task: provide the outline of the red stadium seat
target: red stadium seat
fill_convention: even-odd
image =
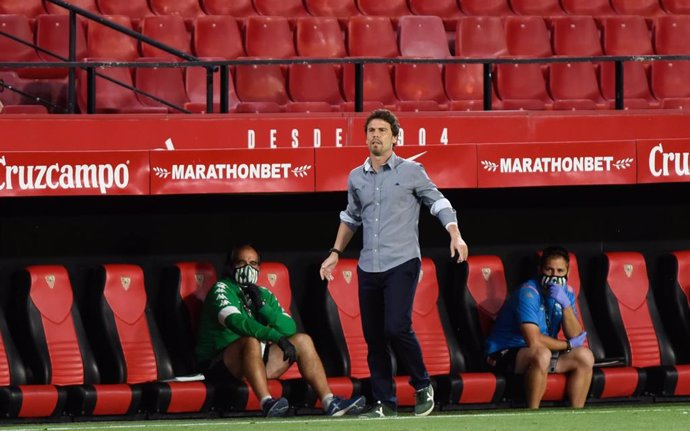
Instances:
[[[603,44],[605,54],[610,55],[650,55],[654,53],[652,48],[651,35],[645,19],[641,16],[613,16],[602,19],[604,35]]]
[[[690,82],[687,78],[690,71],[690,62],[680,60],[678,61],[656,61],[651,63],[651,89],[656,99],[660,101],[660,107],[666,109],[681,109],[686,110],[690,109]]]
[[[661,3],[666,11],[671,14],[690,14],[690,0],[661,0]]]
[[[358,8],[364,15],[379,16],[386,16],[392,18],[396,18],[398,17],[412,14],[407,4],[407,0],[390,0],[386,1],[374,0],[357,0]]]
[[[550,93],[554,101],[554,110],[605,109],[609,107],[607,102],[603,98],[599,86],[595,66],[590,63],[573,62],[575,63],[554,63],[550,65],[549,82],[549,87]]]
[[[41,61],[37,53],[34,48],[15,41],[7,37],[0,37],[0,61],[33,62]],[[34,39],[34,35],[28,18],[23,15],[0,15],[0,30],[28,43],[33,43]],[[42,71],[39,69],[21,69],[16,71],[20,77],[31,77],[40,76]]]
[[[185,105],[185,108],[193,112],[206,112],[207,108],[207,69],[200,67],[187,67],[185,70],[185,88],[190,102]],[[228,112],[234,112],[239,102],[235,89],[232,72],[229,69],[228,86]],[[213,112],[217,113],[221,111],[220,106],[221,91],[220,82],[220,71],[214,73],[213,80]],[[223,58],[207,58],[203,57],[199,60],[209,61],[224,60]]]
[[[69,3],[75,6],[86,10],[95,14],[100,15],[101,13],[97,5],[96,0],[69,0],[68,4]],[[48,1],[45,2],[45,7],[48,14],[69,14],[69,10]]]
[[[500,16],[513,15],[514,13],[510,7],[508,0],[463,0],[459,2],[462,10],[466,15],[481,16]]]
[[[443,23],[439,17],[433,16],[402,16],[399,21],[398,36],[401,56],[410,57],[446,58],[450,57],[450,53]]]
[[[141,67],[134,70],[135,80],[135,87],[142,91],[181,108],[189,101],[186,93],[182,69],[178,68],[160,67]],[[137,94],[137,97],[143,105],[159,107],[163,107],[171,113],[178,113],[183,111],[163,104],[143,94]],[[165,58],[140,57],[136,62],[165,62]]]
[[[187,19],[192,19],[204,14],[204,12],[201,8],[198,0],[149,0],[150,7],[153,12],[158,15],[175,15]]]
[[[395,109],[398,102],[394,89],[391,75],[392,67],[387,64],[380,64],[370,63],[364,64],[363,81],[363,94],[365,111],[370,111],[379,108]],[[353,64],[345,64],[343,67],[343,91],[346,102],[343,106],[343,111],[354,111],[355,90],[354,81],[354,70],[355,68]]]
[[[42,0],[5,0],[0,3],[0,15],[23,15],[31,19],[41,14],[45,14],[46,11]]]
[[[245,45],[248,56],[253,57],[282,58],[287,58],[295,56],[295,50],[293,38],[293,33],[289,25],[287,18],[275,16],[252,16],[247,18],[245,32]]]
[[[389,18],[385,17],[355,16],[348,21],[348,51],[350,56],[357,57],[396,57],[400,55],[397,42],[396,33]]]
[[[29,266],[16,278],[15,290],[19,307],[21,311],[18,326],[22,333],[23,347],[31,360],[32,368],[38,379],[61,386],[68,394],[68,410],[75,416],[132,415],[139,410],[142,397],[142,388],[121,383],[103,384],[100,371],[87,338],[87,334],[75,302],[69,275],[64,267],[55,265]]]
[[[254,0],[254,5],[257,12],[262,15],[271,16],[280,16],[290,18],[300,17],[309,15],[304,6],[302,0]]]
[[[690,284],[689,280],[690,272],[690,253],[687,249],[670,253],[661,257],[658,268],[659,280],[655,296],[660,314],[679,363],[690,363],[690,346],[686,341],[690,333]]]
[[[442,68],[440,65],[432,64],[399,64],[395,66],[394,77],[394,84],[399,101],[398,105],[399,109],[405,111],[428,111],[447,110],[449,101],[445,92],[443,83]]]
[[[626,62],[623,64],[624,76],[624,87],[623,92],[625,109],[646,109],[659,107],[659,102],[651,93],[646,69],[644,64],[631,62]],[[605,99],[609,101],[610,108],[614,106],[615,92],[615,65],[611,62],[604,62],[601,66],[600,78],[602,93]]]
[[[561,0],[561,6],[568,14],[575,15],[581,15],[602,16],[616,13],[612,8],[609,0]]]
[[[238,112],[281,112],[290,101],[287,92],[285,76],[279,65],[268,65],[264,66],[252,65],[237,65],[235,73],[235,88],[240,101],[237,107]]]
[[[446,93],[450,101],[449,110],[458,111],[464,111],[483,110],[484,106],[483,97],[484,97],[483,64],[445,64],[444,81]],[[501,109],[499,102],[492,84],[491,88],[492,96],[492,109]]]
[[[686,55],[690,54],[690,16],[686,15],[667,15],[665,16],[660,16],[655,19],[654,32],[653,36],[656,53],[662,55]]]
[[[645,390],[660,397],[687,397],[690,393],[690,365],[679,365],[674,351],[664,331],[651,289],[644,257],[638,252],[610,252],[604,254],[602,261],[601,276],[593,287],[592,305],[597,304],[600,317],[610,323],[604,346],[610,351],[622,355],[626,363],[638,369],[642,379],[646,376]]]
[[[553,55],[551,45],[551,38],[546,24],[541,16],[510,16],[505,18],[505,28],[507,45],[509,54],[513,56],[546,57]]]
[[[660,6],[659,0],[611,0],[611,4],[613,8],[618,14],[625,15],[654,16],[664,14],[664,10]]]
[[[214,15],[210,16],[201,16],[196,18],[194,22],[194,37],[193,42],[195,54],[200,57],[216,57],[224,59],[232,59],[245,56],[243,41],[237,21],[234,17],[226,15]]]
[[[96,78],[96,112],[101,113],[166,113],[167,109],[163,108],[146,106],[140,103],[134,92],[122,86],[98,76]],[[96,72],[129,86],[133,86],[133,81],[132,74],[129,68],[117,67],[109,67],[107,68],[97,68]],[[78,69],[78,86],[77,99],[80,110],[85,113],[87,112],[87,92],[86,71],[83,69]],[[113,61],[109,59],[89,58],[85,58],[84,61]]]
[[[0,114],[23,114],[34,115],[49,114],[48,110],[45,106],[41,105],[9,105],[5,104]]]
[[[104,376],[108,375],[114,382],[142,385],[143,397],[142,403],[148,411],[154,413],[194,413],[208,411],[213,397],[213,387],[205,381],[193,381],[189,382],[169,381],[174,375],[170,359],[147,303],[147,296],[142,269],[136,265],[114,264],[107,264],[99,267],[94,273],[90,290],[94,317],[91,323],[94,330],[99,336],[92,339],[97,358]]]
[[[187,54],[191,54],[190,36],[188,32],[183,18],[176,15],[164,15],[160,16],[154,16],[144,17],[142,21],[141,33],[157,41]],[[141,53],[143,57],[159,57],[171,59],[178,59],[180,58],[146,43],[141,42]]]
[[[297,20],[296,25],[296,45],[297,55],[305,57],[341,58],[347,56],[343,32],[337,19],[333,17],[305,17]]]
[[[299,110],[303,111],[307,110],[325,112],[338,111],[344,100],[340,92],[340,85],[336,69],[332,64],[293,64],[289,66],[288,87],[292,101],[301,103]]]
[[[513,10],[516,14],[522,15],[553,16],[562,15],[566,13],[561,7],[559,0],[510,0],[511,6]]]
[[[589,16],[565,16],[552,19],[552,31],[553,47],[555,55],[580,56],[598,56],[603,55],[600,32],[593,17]]]
[[[53,54],[37,50],[39,57],[45,62],[67,61],[69,57],[69,17],[66,15],[41,15],[36,18],[36,44],[41,48]],[[83,59],[86,55],[86,40],[83,24],[78,20],[76,28],[76,61]],[[61,78],[67,76],[68,72],[68,68],[41,69],[40,74],[47,77]]]
[[[362,14],[357,7],[356,0],[305,0],[305,5],[309,13],[315,16],[330,16],[344,19],[353,16]]]
[[[201,4],[203,5],[206,12],[210,15],[230,15],[236,18],[245,18],[245,17],[257,15],[257,13],[254,7],[252,0],[235,0],[231,1],[223,0],[201,0]]]
[[[153,15],[153,12],[149,6],[148,0],[98,0],[98,5],[102,14],[107,15],[125,15],[130,17],[134,22],[134,20],[138,21],[144,17]]]
[[[111,58],[120,61],[132,61],[139,56],[137,39],[129,36],[93,21],[87,21],[87,56],[92,57]],[[108,20],[131,30],[133,30],[133,26],[130,17],[123,15],[116,15],[112,16],[105,16]]]
[[[448,31],[455,31],[457,24],[457,20],[464,15],[459,8],[457,0],[410,0],[409,5],[411,12],[416,15],[438,16],[443,20],[445,27]]]
[[[503,104],[503,109],[538,110],[548,110],[553,108],[553,101],[548,94],[546,84],[541,65],[533,63],[531,64],[501,64],[497,65],[497,92]]]
[[[455,50],[455,55],[459,57],[497,57],[508,54],[508,50],[503,23],[501,18],[488,16],[486,17],[467,17],[460,20],[456,31]]]

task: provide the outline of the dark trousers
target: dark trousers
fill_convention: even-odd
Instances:
[[[389,346],[392,346],[399,355],[398,360],[405,363],[410,373],[410,383],[416,389],[422,389],[431,383],[424,364],[420,346],[412,327],[412,309],[420,272],[421,263],[419,259],[413,259],[387,271],[379,273],[368,273],[358,268],[360,310],[364,335],[368,348],[368,363],[371,375],[372,392],[375,400],[386,404],[395,409],[397,405],[393,375],[393,369]]]

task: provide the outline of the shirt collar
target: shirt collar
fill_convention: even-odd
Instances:
[[[387,166],[391,169],[396,167],[400,163],[400,158],[393,152],[387,161],[383,166],[383,167]],[[367,157],[363,165],[363,170],[365,173],[370,172],[374,172],[371,164],[370,157]]]

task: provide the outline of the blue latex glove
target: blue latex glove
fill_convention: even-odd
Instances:
[[[583,330],[580,334],[574,337],[569,339],[569,341],[571,348],[583,347],[587,337],[587,332]]]
[[[553,284],[549,286],[549,297],[552,298],[561,305],[564,309],[571,306],[571,302],[566,292],[566,285]]]

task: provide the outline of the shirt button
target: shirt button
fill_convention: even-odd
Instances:
[[[377,207],[379,204],[379,202],[376,202]]]
[[[375,237],[379,236],[377,235],[379,234],[374,234]]]
[[[377,222],[380,220],[377,218],[374,220]]]
[[[379,187],[376,187],[376,191],[379,191]]]
[[[375,248],[374,252],[378,252],[377,248],[376,250]]]

